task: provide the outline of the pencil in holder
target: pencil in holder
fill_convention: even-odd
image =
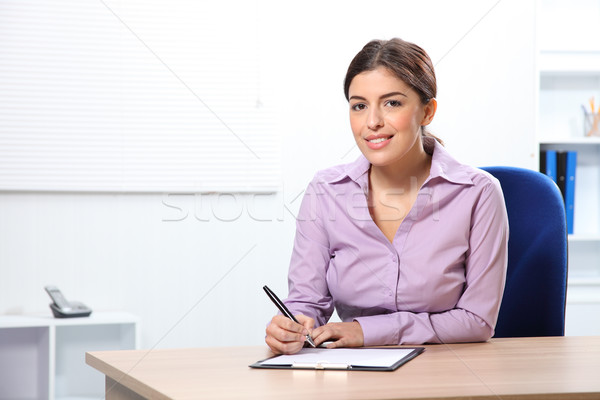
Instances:
[[[587,110],[584,110],[584,135],[588,137],[593,136],[600,136],[600,113],[592,112],[587,112]]]

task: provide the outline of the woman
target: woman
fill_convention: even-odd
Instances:
[[[440,141],[424,130],[436,113],[436,79],[431,61],[423,49],[400,39],[386,41],[370,41],[355,57],[349,66],[344,85],[345,97],[349,101],[351,129],[362,156],[354,162],[318,172],[308,187],[299,212],[294,248],[289,271],[289,296],[285,302],[301,324],[296,323],[280,315],[274,317],[267,328],[266,342],[274,353],[291,354],[301,350],[309,333],[317,345],[329,340],[328,348],[379,345],[485,341],[493,335],[504,287],[507,259],[508,222],[502,191],[497,180],[481,170],[460,164],[447,153]],[[327,323],[335,308],[343,323]]]

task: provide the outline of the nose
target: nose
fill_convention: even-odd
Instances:
[[[367,118],[367,127],[371,130],[376,130],[382,127],[384,123],[383,122],[383,116],[381,112],[378,108],[374,107],[369,110],[369,112]]]

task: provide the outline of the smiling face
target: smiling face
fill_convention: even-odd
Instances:
[[[435,113],[436,104],[433,98],[424,106],[418,94],[386,68],[380,67],[373,70],[363,72],[355,76],[349,87],[350,124],[359,149],[372,165],[384,167],[402,163],[409,160],[415,155],[423,152],[421,140],[421,127],[430,123]]]

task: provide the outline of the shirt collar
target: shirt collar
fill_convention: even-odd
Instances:
[[[345,180],[349,179],[357,183],[365,192],[368,188],[368,172],[371,165],[369,161],[361,154],[354,162],[341,166],[339,173],[332,176],[332,178],[327,180],[327,182],[332,184],[341,182]]]
[[[423,137],[423,141],[426,151],[432,155],[432,162],[429,176],[425,182],[426,183],[431,180],[439,177],[449,182],[459,184],[472,185],[473,183],[469,173],[469,167],[462,164],[455,160],[438,141],[430,137]],[[347,179],[354,181],[365,191],[368,187],[368,173],[371,163],[361,154],[354,162],[341,166],[340,173],[334,175],[326,182],[332,184],[341,182]]]
[[[455,184],[473,185],[470,172],[470,167],[460,163],[450,155],[444,147],[436,140],[430,137],[424,137],[424,146],[426,147],[432,148],[433,152],[430,174],[426,182],[438,177]]]

